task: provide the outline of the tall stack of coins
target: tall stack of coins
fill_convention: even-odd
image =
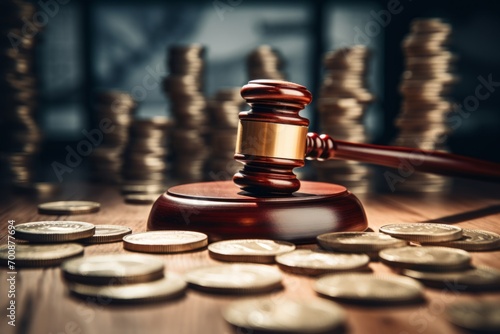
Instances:
[[[252,51],[247,58],[247,68],[249,80],[262,79],[266,79],[285,80],[286,76],[283,71],[284,63],[283,58],[277,50],[268,45],[261,45]]]
[[[164,79],[163,88],[171,103],[171,111],[174,119],[175,127],[172,133],[173,172],[177,179],[185,182],[198,181],[204,178],[204,167],[208,154],[206,147],[206,139],[208,128],[208,118],[206,112],[207,103],[203,91],[205,58],[205,48],[197,44],[183,46],[174,46],[169,49],[167,64],[170,72],[169,76]]]
[[[451,32],[451,26],[438,19],[420,19],[412,21],[410,34],[404,39],[402,46],[406,59],[406,69],[403,74],[400,89],[403,99],[401,112],[395,123],[399,130],[399,135],[393,144],[417,149],[448,151],[444,142],[449,131],[445,121],[445,116],[450,110],[451,104],[446,96],[450,92],[452,84],[456,81],[456,77],[451,73],[455,56],[447,48]],[[444,191],[448,189],[450,185],[449,179],[430,174],[423,174],[415,173],[399,184],[395,190],[413,192],[429,192]]]
[[[42,134],[35,120],[35,114],[38,106],[37,95],[37,78],[34,70],[35,60],[35,49],[37,42],[37,31],[27,30],[25,20],[31,19],[37,10],[31,2],[8,0],[0,2],[0,15],[2,40],[0,44],[0,64],[2,75],[0,82],[2,106],[0,113],[0,166],[6,170],[1,172],[2,178],[16,185],[26,185],[33,182],[35,178],[35,164],[39,151],[42,138]]]
[[[167,160],[169,152],[169,139],[170,121],[166,118],[151,118],[153,119],[133,120],[130,126],[129,141],[124,153],[122,175],[124,182],[130,184],[155,184],[164,185],[167,179],[167,174],[169,167]]]
[[[324,65],[326,69],[324,80],[322,84],[318,101],[319,120],[321,132],[326,133],[339,140],[362,143],[370,140],[367,136],[363,122],[363,115],[369,103],[373,101],[374,97],[366,88],[366,80],[367,66],[370,54],[367,47],[358,45],[329,52],[324,56]],[[341,184],[358,193],[369,189],[369,168],[357,162],[345,161],[328,161],[316,165],[319,180]]]
[[[208,111],[212,120],[212,125],[210,135],[211,150],[210,159],[207,168],[207,175],[209,180],[231,179],[235,172],[241,168],[241,165],[233,159],[237,134],[237,129],[239,120],[238,113],[242,111],[245,105],[245,101],[240,94],[240,88],[220,89],[208,104]]]
[[[97,97],[97,115],[99,122],[106,122],[112,131],[103,135],[103,139],[101,143],[90,156],[92,163],[92,178],[97,181],[104,182],[119,183],[121,180],[121,173],[123,162],[123,153],[127,144],[129,135],[129,127],[136,107],[136,103],[130,95],[126,93],[117,91],[107,91],[100,93]]]

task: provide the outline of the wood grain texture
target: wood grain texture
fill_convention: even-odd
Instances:
[[[173,301],[141,306],[109,306],[105,300],[89,299],[79,299],[69,296],[61,277],[59,268],[31,269],[18,269],[16,288],[17,315],[15,328],[7,325],[6,310],[8,300],[6,292],[6,268],[0,268],[0,333],[12,334],[113,333],[212,333],[223,334],[236,333],[222,319],[220,310],[233,301],[246,297],[214,295],[188,290],[185,296]],[[475,182],[469,182],[449,195],[416,196],[391,194],[358,196],[364,206],[370,227],[376,231],[382,224],[406,222],[441,221],[467,228],[479,228],[500,233],[500,193],[498,186]],[[6,243],[7,220],[14,219],[19,223],[41,220],[80,220],[98,224],[117,224],[130,226],[134,232],[144,231],[151,206],[126,205],[117,191],[110,188],[79,185],[69,185],[64,193],[54,198],[40,199],[8,195],[1,201],[1,243]],[[348,334],[377,333],[399,334],[404,333],[464,333],[443,319],[444,306],[451,303],[469,300],[500,300],[500,292],[469,293],[464,287],[451,287],[447,289],[425,289],[427,303],[413,306],[372,308],[342,304],[348,315]],[[101,211],[95,214],[68,216],[56,216],[38,215],[35,204],[53,199],[70,199],[93,200],[103,203]],[[271,299],[289,298],[312,299],[317,297],[311,287],[315,279],[284,273],[284,288],[269,295]],[[164,258],[168,271],[182,274],[191,268],[218,263],[209,258],[206,250],[172,255],[154,255]],[[500,251],[472,253],[473,264],[490,266],[500,269]],[[86,246],[85,254],[127,253],[120,243]],[[383,264],[373,262],[369,265],[374,272],[391,274],[391,270]],[[313,223],[315,217],[311,217],[307,223]]]

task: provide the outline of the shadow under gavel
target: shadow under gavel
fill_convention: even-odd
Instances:
[[[341,159],[352,160],[397,168],[405,161],[411,163],[415,171],[493,181],[500,181],[500,164],[437,151],[429,151],[411,148],[361,144],[335,140],[325,134],[307,133],[309,121],[298,114],[312,99],[312,95],[305,87],[291,82],[272,80],[253,80],[241,89],[242,96],[251,107],[250,111],[241,112],[236,147],[235,159],[243,163],[243,169],[234,175],[233,180],[242,190],[252,193],[290,194],[300,189],[300,182],[293,172],[293,168],[304,166],[304,159],[316,160]]]

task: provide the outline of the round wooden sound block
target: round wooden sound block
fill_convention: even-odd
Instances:
[[[211,241],[239,238],[265,238],[303,243],[315,243],[317,235],[328,232],[347,231],[361,231],[367,229],[367,219],[363,208],[359,200],[343,186],[333,184],[314,182],[301,182],[301,189],[289,196],[259,196],[243,192],[231,181],[186,184],[173,187],[157,199],[151,210],[148,222],[148,230],[190,230],[206,233]]]

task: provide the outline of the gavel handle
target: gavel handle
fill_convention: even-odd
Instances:
[[[325,134],[319,135],[315,133],[308,133],[307,137],[306,158],[310,160],[321,160],[336,159],[351,160],[369,163],[395,168],[401,168],[407,171],[412,168],[416,171],[438,174],[449,176],[456,176],[491,181],[500,181],[500,164],[461,156],[437,151],[430,151],[413,148],[386,146],[354,143],[336,140]]]

